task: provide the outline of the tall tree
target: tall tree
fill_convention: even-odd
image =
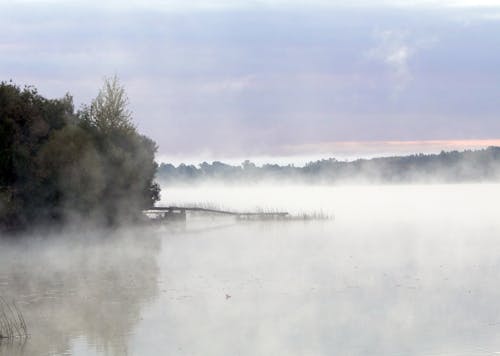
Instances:
[[[110,78],[105,78],[104,83],[97,96],[85,110],[85,114],[84,118],[92,126],[104,133],[120,130],[127,131],[136,131],[132,121],[132,114],[128,107],[129,100],[124,88],[119,82],[117,75]]]
[[[157,148],[156,144],[149,138],[138,133],[132,121],[131,113],[128,107],[129,102],[124,88],[116,77],[106,78],[103,86],[94,100],[79,113],[81,120],[81,125],[93,134],[98,153],[103,162],[104,176],[104,186],[101,203],[103,205],[106,219],[111,223],[115,223],[117,219],[122,218],[130,219],[138,210],[150,207],[159,199],[159,186],[153,181],[157,168],[154,158]]]

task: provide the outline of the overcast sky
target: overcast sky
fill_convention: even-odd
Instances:
[[[0,79],[35,85],[44,96],[59,97],[70,91],[77,105],[88,102],[96,95],[104,76],[117,74],[127,89],[138,128],[159,143],[161,157],[213,157],[280,156],[334,152],[339,142],[371,142],[402,141],[461,142],[500,139],[500,1],[487,0],[425,1],[410,0],[350,1],[301,0],[115,1],[4,1],[0,1]]]

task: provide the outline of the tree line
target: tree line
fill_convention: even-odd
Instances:
[[[500,147],[490,147],[486,149],[444,152],[437,154],[417,154],[405,156],[385,157],[369,159],[359,159],[352,161],[342,161],[332,158],[310,162],[302,167],[291,165],[266,164],[260,167],[249,161],[245,161],[240,165],[230,165],[217,161],[210,163],[204,162],[196,166],[183,164],[176,166],[166,163],[161,164],[158,171],[158,180],[165,184],[187,184],[216,181],[234,183],[280,182],[289,181],[308,184],[313,183],[323,184],[342,183],[399,183],[438,182],[447,183],[489,181],[500,181]]]
[[[159,199],[160,188],[154,181],[157,168],[154,158],[157,146],[151,139],[139,133],[133,123],[126,92],[115,77],[107,79],[95,99],[89,104],[75,110],[72,98],[69,94],[60,99],[48,99],[39,94],[36,88],[28,86],[22,88],[11,82],[0,82],[0,229],[12,231],[22,230],[39,225],[60,225],[68,222],[91,220],[100,224],[114,225],[124,220],[130,221],[140,217],[142,209],[150,207]]]

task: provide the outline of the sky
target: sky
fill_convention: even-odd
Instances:
[[[500,143],[500,0],[446,0],[442,1],[408,0],[339,1],[313,0],[214,0],[120,1],[0,0],[0,79],[36,86],[43,95],[56,99],[70,91],[77,107],[93,100],[106,76],[117,75],[126,89],[138,129],[158,142],[160,161],[170,161],[224,159],[228,161],[262,156],[271,161],[291,157],[328,157],[420,152],[479,147]]]

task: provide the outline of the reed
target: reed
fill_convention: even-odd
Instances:
[[[4,298],[0,296],[0,341],[5,340],[24,339],[28,337],[27,326],[24,317],[22,313],[14,301],[12,303],[8,303]]]
[[[315,221],[320,220],[334,220],[334,216],[326,213],[322,210],[318,210],[320,211],[315,211],[308,213],[301,213],[294,215],[290,215],[289,218],[291,220]]]
[[[242,211],[234,210],[228,207],[222,205],[209,202],[195,202],[197,203],[185,204],[177,204],[176,207],[189,209],[190,208],[194,208],[232,212],[238,220],[253,220],[251,221],[260,220],[269,220],[292,221],[307,221],[330,220],[334,220],[334,216],[326,213],[322,210],[309,212],[302,212],[293,214],[285,213],[281,210],[271,208],[257,207],[253,209]],[[216,212],[194,211],[190,211],[189,213],[195,215],[208,216],[219,215]]]

